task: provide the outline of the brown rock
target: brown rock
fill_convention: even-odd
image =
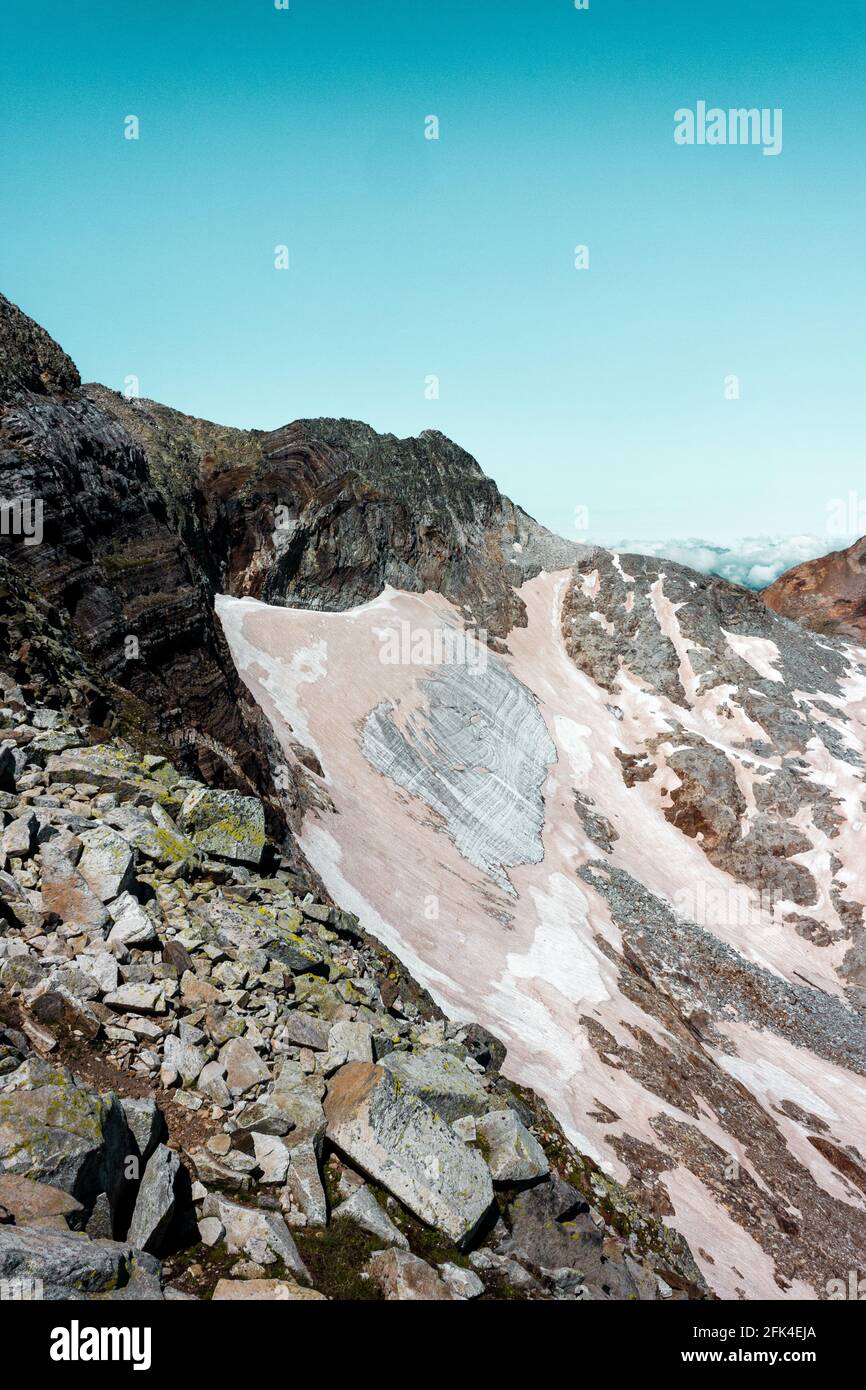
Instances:
[[[851,638],[861,644],[866,640],[866,536],[847,548],[796,566],[786,572],[762,593],[763,600],[773,611],[817,632]]]
[[[68,1193],[50,1184],[37,1182],[18,1174],[0,1173],[0,1205],[10,1213],[17,1225],[45,1226],[66,1231],[68,1227],[65,1217],[83,1209],[80,1203]]]
[[[375,1252],[369,1261],[368,1270],[371,1278],[380,1289],[387,1301],[454,1301],[454,1294],[435,1269],[419,1258],[406,1251],[392,1248],[388,1250]]]

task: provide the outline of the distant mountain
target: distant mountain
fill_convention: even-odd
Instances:
[[[764,600],[773,611],[800,622],[814,631],[851,639],[862,644],[866,643],[866,536],[847,548],[796,566],[779,577],[763,594]]]

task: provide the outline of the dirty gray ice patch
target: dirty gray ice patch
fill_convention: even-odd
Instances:
[[[365,756],[375,768],[439,814],[462,856],[491,877],[506,893],[515,893],[504,870],[515,865],[540,862],[543,858],[544,803],[542,793],[548,765],[556,761],[556,749],[531,692],[494,658],[490,656],[483,667],[460,662],[446,664],[419,683],[428,705],[409,719],[405,731],[398,726],[391,703],[379,704],[365,720],[362,745]]]

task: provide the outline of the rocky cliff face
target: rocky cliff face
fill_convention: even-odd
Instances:
[[[775,612],[799,622],[816,632],[839,636],[861,644],[866,640],[866,538],[862,538],[848,548],[797,566],[788,571],[763,592],[763,600]]]
[[[104,1032],[110,1009],[127,1011],[110,1053],[122,1072],[141,999],[162,998],[146,1079],[158,1094],[181,1051],[230,1075],[225,1007],[245,1040],[251,1088],[232,1094],[214,1147],[179,1144],[198,1176],[214,1162],[264,1188],[293,1145],[273,1124],[283,1093],[312,1077],[309,1105],[336,1155],[342,1197],[380,1222],[350,1174],[398,1171],[391,1194],[456,1246],[475,1241],[487,1183],[532,1182],[475,1258],[474,1273],[523,1281],[534,1298],[574,1295],[573,1242],[548,1236],[578,1218],[578,1198],[556,1185],[567,1178],[606,1226],[651,1253],[647,1269],[626,1269],[633,1291],[749,1297],[824,1297],[866,1249],[866,978],[863,766],[866,761],[866,657],[842,637],[820,637],[770,611],[756,595],[665,562],[577,548],[549,534],[506,499],[466,453],[436,432],[401,441],[350,421],[300,421],[272,433],[234,431],[88,385],[40,329],[0,299],[0,495],[43,500],[42,543],[3,536],[0,629],[6,636],[9,796],[33,790],[53,812],[68,780],[41,760],[33,783],[19,754],[46,703],[64,711],[86,743],[113,740],[125,759],[168,756],[196,806],[163,806],[172,842],[194,831],[204,785],[261,797],[274,885],[240,865],[223,875],[191,854],[151,888],[159,905],[147,942],[133,942],[119,1000],[84,994]],[[406,1032],[383,1018],[403,1019],[375,971],[328,937],[351,912],[366,950],[378,940],[429,995]],[[20,924],[27,956],[92,955],[114,930],[97,910],[83,941],[74,915]],[[508,1045],[499,1100],[453,1102],[448,1052],[472,1074],[473,1037],[494,1035]],[[80,849],[65,841],[66,871],[48,845],[13,866],[6,896],[44,912],[47,874],[76,879]],[[450,1277],[405,1264],[397,1240],[375,1279],[392,1296],[440,1296]],[[299,1160],[283,1215],[321,1213],[322,1151]],[[260,914],[275,898],[280,925],[307,901],[323,909],[276,958]],[[450,1208],[426,1188],[416,1162],[437,1134],[455,1184]],[[106,785],[81,768],[75,814],[104,826]],[[228,1233],[224,1173],[213,1168],[197,1219]],[[22,967],[17,1007],[67,988]],[[290,1263],[271,1226],[249,1232],[239,1245]],[[221,817],[207,855],[225,865],[233,818]],[[595,1296],[630,1296],[624,1276],[608,1271]],[[426,1109],[395,1115],[408,1078]],[[134,828],[122,805],[106,826],[128,841]],[[396,1157],[388,1148],[398,1131],[415,1137]]]

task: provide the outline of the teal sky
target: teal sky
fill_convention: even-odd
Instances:
[[[284,12],[268,0],[2,0],[0,289],[53,332],[88,378],[119,388],[134,373],[144,395],[221,422],[269,429],[298,416],[349,415],[404,436],[435,426],[468,448],[508,493],[550,526],[573,536],[575,507],[588,507],[591,538],[702,536],[725,544],[740,536],[824,531],[828,502],[858,488],[865,499],[863,382],[866,125],[866,9],[860,0],[593,0],[583,13],[569,0],[297,0]],[[777,159],[751,147],[678,147],[673,141],[674,111],[697,104],[783,108],[784,147]],[[590,246],[590,270],[573,269],[575,244]],[[140,117],[140,140],[123,139],[124,117]],[[290,269],[274,270],[275,245],[289,246]],[[440,140],[424,139],[425,116],[440,118]],[[725,400],[727,375],[740,376],[741,399]],[[425,399],[425,377],[440,377],[440,399]]]

